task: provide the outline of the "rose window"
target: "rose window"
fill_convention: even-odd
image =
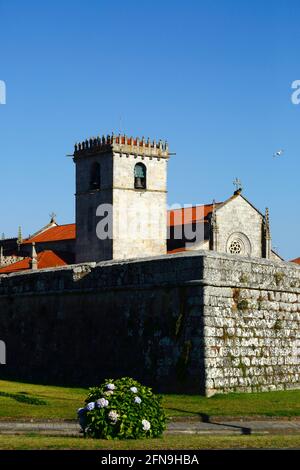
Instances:
[[[242,247],[240,242],[236,240],[232,241],[229,247],[229,252],[232,254],[241,254],[242,250]]]
[[[231,254],[234,255],[247,256],[251,256],[252,249],[250,240],[249,239],[244,233],[238,232],[233,232],[228,238],[226,244],[226,252]]]

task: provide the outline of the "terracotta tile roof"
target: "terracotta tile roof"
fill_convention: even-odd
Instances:
[[[40,243],[44,242],[57,241],[68,240],[76,238],[76,224],[67,224],[63,225],[51,227],[43,232],[35,236],[30,238],[23,241],[23,244]]]
[[[168,211],[168,226],[172,226],[192,223],[202,221],[206,222],[210,213],[212,212],[213,204],[208,204],[206,205],[202,205],[185,208],[182,208]],[[61,225],[50,227],[37,235],[24,240],[22,244],[32,244],[33,242],[38,243],[67,240],[75,240],[76,236],[76,224],[71,224]],[[217,208],[221,203],[216,203]]]
[[[292,262],[298,264],[300,264],[300,257],[295,259],[294,259],[289,262]]]
[[[59,256],[54,252],[50,250],[46,250],[38,254],[38,268],[40,269],[57,266],[63,266],[68,264]]]
[[[52,267],[63,266],[67,264],[64,260],[57,255],[57,254],[50,250],[46,250],[41,252],[37,255],[38,269],[48,268]],[[0,268],[0,274],[17,272],[31,269],[30,268],[31,257],[27,257],[22,260],[4,267]]]
[[[185,208],[182,208],[168,211],[168,227],[173,226],[185,224],[190,224],[194,222],[207,222],[209,214],[213,211],[213,204],[208,204],[206,205],[202,205]],[[221,203],[216,203],[216,209]]]

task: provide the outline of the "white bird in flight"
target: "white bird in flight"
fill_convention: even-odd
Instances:
[[[279,150],[273,154],[273,157],[279,157],[283,155],[284,151],[285,150],[281,149]]]

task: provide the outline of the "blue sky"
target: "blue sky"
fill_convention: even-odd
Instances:
[[[59,223],[74,222],[74,164],[65,154],[72,153],[74,142],[90,136],[122,130],[128,134],[168,140],[172,151],[176,153],[169,165],[169,203],[193,204],[224,200],[233,193],[232,180],[238,175],[244,185],[244,195],[263,212],[268,205],[271,215],[273,243],[285,258],[300,257],[298,209],[299,205],[300,107],[291,103],[291,83],[300,78],[299,46],[300,42],[300,5],[298,0],[217,0],[155,1],[53,0],[49,2],[0,0],[0,80],[5,80],[7,87],[7,105],[0,105],[0,153],[1,157],[0,230],[8,236],[16,235],[19,224],[26,236],[48,222],[50,212],[57,212]],[[281,147],[286,151],[281,158],[273,159],[272,154]]]

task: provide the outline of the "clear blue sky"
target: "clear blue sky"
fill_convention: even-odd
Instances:
[[[285,258],[300,256],[299,235],[300,230],[299,207],[300,107],[291,103],[291,83],[300,78],[299,46],[300,42],[300,0],[215,0],[155,1],[54,0],[45,2],[30,0],[0,0],[0,80],[5,80],[7,87],[7,104],[0,106],[0,152],[1,158],[0,231],[9,236],[16,235],[18,226],[22,226],[24,235],[31,233],[49,221],[49,212],[56,211],[59,223],[74,222],[74,164],[65,154],[72,153],[74,142],[87,137],[121,129],[128,134],[168,140],[172,151],[176,152],[169,166],[169,203],[192,204],[223,200],[231,195],[233,190],[232,181],[236,175],[243,181],[245,196],[262,211],[269,205],[271,215],[273,243]],[[284,157],[274,160],[271,155],[280,148],[285,149]]]

